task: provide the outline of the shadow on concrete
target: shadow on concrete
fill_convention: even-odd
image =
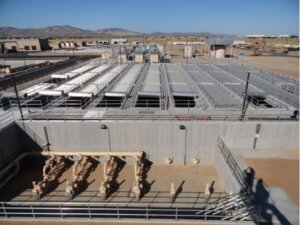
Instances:
[[[183,180],[177,189],[175,193],[175,200],[177,198],[180,193],[182,193],[183,189],[183,186],[185,182],[185,180]]]
[[[150,183],[146,180],[145,180],[143,185],[143,189],[141,193],[141,198],[143,198],[146,194],[150,192],[151,190],[152,185],[155,183],[155,180],[151,180],[153,181]]]
[[[30,156],[23,160],[20,164],[20,169],[18,175],[9,181],[5,186],[1,188],[0,193],[0,201],[9,201],[13,200],[17,196],[21,195],[28,199],[32,198],[32,194],[31,191],[33,187],[32,182],[33,181],[38,180],[42,180],[43,178],[42,170],[44,163],[44,159],[43,161],[42,157],[38,157]],[[30,190],[30,192],[23,193],[28,190]]]
[[[150,170],[153,163],[152,162],[145,158],[144,159],[144,171],[143,169],[142,173],[143,189],[141,190],[141,194],[140,198],[143,198],[146,194],[150,192],[151,188],[151,187],[155,181],[154,179],[150,184],[147,180],[148,176],[149,175],[147,175]]]
[[[260,215],[262,220],[260,224],[273,224],[272,219],[275,216],[282,225],[291,225],[291,224],[288,220],[278,209],[272,201],[270,197],[270,193],[265,186],[263,182],[263,179],[259,179],[256,184],[255,191],[252,196],[253,198],[253,204],[256,205],[261,206],[261,208]]]
[[[20,122],[16,125],[17,129],[17,132],[19,141],[21,146],[21,150],[24,151],[42,151],[43,149],[43,144],[45,144],[45,141],[44,141],[25,124],[25,123]]]
[[[55,191],[59,185],[65,181],[59,182],[59,178],[63,175],[64,172],[70,168],[72,164],[70,160],[66,159],[63,161],[62,161],[57,169],[56,173],[52,175],[54,178],[53,180],[49,181],[47,188],[44,191],[43,195],[40,197],[42,198],[53,191]]]
[[[98,165],[96,161],[92,159],[90,159],[89,164],[90,164],[86,170],[86,171],[83,172],[83,180],[79,183],[81,183],[76,193],[76,196],[78,196],[86,190],[87,190],[88,186],[94,182],[96,180],[94,180],[89,183],[87,180],[92,172],[95,171],[95,170],[97,166]]]
[[[246,190],[241,190],[241,192],[243,192],[247,191],[250,197],[251,202],[254,206],[258,206],[260,209],[259,215],[260,217],[260,221],[255,222],[258,224],[268,225],[272,225],[275,218],[273,217],[276,217],[280,224],[285,225],[290,225],[292,224],[278,209],[275,205],[275,202],[271,199],[270,194],[266,185],[265,183],[264,185],[263,179],[258,179],[255,185],[254,186],[255,176],[255,172],[253,168],[249,167],[245,170],[244,171],[245,175],[245,179],[247,186]]]
[[[108,191],[108,192],[105,197],[107,199],[114,193],[118,192],[118,191],[120,187],[126,180],[124,179],[120,182],[117,181],[117,179],[119,176],[119,174],[126,164],[126,162],[120,158],[116,158],[117,162],[117,166],[112,176],[111,187]]]

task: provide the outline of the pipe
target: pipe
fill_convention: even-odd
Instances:
[[[143,151],[135,152],[55,152],[51,151],[53,152],[41,152],[41,155],[46,156],[56,155],[59,156],[77,156],[81,155],[84,156],[91,156],[89,157],[97,156],[101,156],[105,157],[108,156],[123,157],[121,156],[130,157],[142,157],[143,155]]]
[[[15,176],[19,170],[19,162],[26,157],[31,156],[40,156],[38,155],[45,156],[80,156],[78,155],[84,156],[88,156],[92,157],[97,156],[101,156],[105,157],[108,156],[123,157],[121,156],[130,157],[143,157],[144,153],[143,151],[133,152],[52,152],[46,151],[48,152],[42,152],[37,151],[33,152],[26,152],[20,155],[7,165],[4,169],[0,171],[0,178],[14,166],[16,166],[14,173],[10,173],[9,177],[4,178],[6,179],[0,183],[0,188],[4,186],[7,182]]]

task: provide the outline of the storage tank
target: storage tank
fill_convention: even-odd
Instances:
[[[75,44],[72,42],[70,42],[70,47],[73,48],[75,47]]]
[[[70,43],[68,42],[66,42],[65,45],[66,48],[69,48],[70,47]]]
[[[192,56],[192,52],[193,54],[192,50],[192,46],[185,46],[184,51],[184,57],[187,58],[191,58]]]
[[[161,53],[164,53],[164,46],[162,45],[157,45],[157,47]]]
[[[224,45],[212,45],[211,48],[211,57],[216,58],[224,58],[225,56],[226,46]]]

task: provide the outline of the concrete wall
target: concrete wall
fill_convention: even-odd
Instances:
[[[165,121],[66,121],[26,121],[27,125],[42,138],[44,138],[43,126],[46,126],[52,151],[109,151],[111,146],[111,151],[134,151],[143,150],[149,155],[149,159],[155,163],[164,163],[166,158],[173,158],[175,164],[183,164],[186,152],[187,163],[190,164],[193,158],[198,158],[202,164],[209,164],[213,162],[218,137],[221,136],[224,141],[229,148],[235,148],[252,149],[254,142],[254,138],[256,131],[257,122],[239,122],[209,121],[207,122]],[[256,145],[256,149],[298,149],[298,122],[262,122],[260,132]],[[109,128],[105,130],[100,128],[101,124],[105,124]],[[186,130],[180,130],[178,125],[185,125]]]
[[[0,130],[0,169],[20,153],[20,143],[18,137],[18,129],[16,124],[12,124]]]
[[[232,172],[229,167],[226,163],[224,158],[223,157],[220,153],[217,150],[214,158],[214,165],[221,180],[224,186],[224,190],[228,193],[233,193],[231,194],[238,193],[241,191],[241,187],[235,178]]]
[[[41,151],[41,147],[22,129],[15,123],[13,123],[5,127],[0,130],[0,168],[2,168],[8,164],[9,162],[20,154],[27,151]]]

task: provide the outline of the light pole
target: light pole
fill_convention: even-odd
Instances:
[[[109,150],[111,153],[111,145],[110,132],[109,127],[103,124],[102,126],[101,124],[101,129],[106,130],[107,130],[108,140]]]
[[[18,93],[16,84],[15,79],[13,74],[11,75],[13,86],[14,86],[14,90],[16,95],[19,111],[20,111],[21,119],[24,120],[22,109],[20,103],[20,101]]]
[[[19,96],[18,92],[15,78],[13,74],[12,74],[8,76],[11,76],[11,78],[14,88],[17,100],[19,111],[20,111],[21,119],[24,120],[24,118],[21,105]],[[1,78],[5,77],[4,75],[0,75]]]
[[[248,72],[246,83],[245,90],[245,94],[243,104],[241,118],[241,120],[245,120],[244,119],[246,113],[246,109],[247,109],[246,103],[248,99],[247,100],[248,94],[248,88],[250,76],[250,72]]]
[[[184,130],[185,132],[184,148],[184,165],[186,165],[186,161],[187,149],[187,129],[185,125],[180,125],[179,128],[180,130]]]

